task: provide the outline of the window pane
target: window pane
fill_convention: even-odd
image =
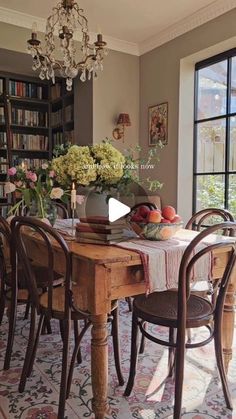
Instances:
[[[225,142],[226,122],[225,118],[223,119],[215,120],[197,124],[197,172],[205,173],[206,172],[220,172],[225,171]]]
[[[197,190],[196,197],[196,211],[206,208],[213,207],[220,208],[224,208],[224,188],[225,176],[221,175],[204,175],[202,176],[197,176],[196,181],[197,182],[196,189]]]
[[[226,102],[227,80],[227,60],[225,60],[220,62],[202,69],[198,71],[198,93],[197,116],[197,120],[201,119],[213,117],[222,115],[226,113]]]
[[[232,64],[231,81],[231,112],[236,112],[236,57],[233,57],[232,60]]]
[[[229,212],[230,210],[236,219],[236,175],[233,175],[233,174],[229,176]]]
[[[229,170],[234,171],[236,170],[236,117],[231,117],[230,120],[230,157],[229,166]]]

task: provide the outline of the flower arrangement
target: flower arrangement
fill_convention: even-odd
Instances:
[[[34,170],[28,169],[23,166],[12,167],[8,169],[8,176],[9,180],[5,183],[5,192],[6,194],[14,192],[18,193],[19,197],[15,205],[11,208],[10,213],[15,214],[25,207],[30,210],[34,206],[36,206],[35,211],[40,218],[46,218],[47,214],[48,206],[51,200],[59,199],[66,202],[66,192],[60,187],[54,187],[55,177],[55,172],[51,167],[49,163],[43,163],[42,166]]]
[[[67,153],[60,156],[52,160],[52,167],[56,174],[56,179],[59,184],[67,187],[74,182],[78,185],[87,186],[89,185],[99,187],[109,187],[116,184],[124,174],[123,168],[125,160],[124,156],[114,147],[109,142],[105,142],[92,146],[80,146],[74,145],[69,148]]]
[[[119,189],[120,192],[128,194],[130,185],[135,182],[153,192],[162,187],[162,185],[158,180],[145,176],[143,181],[141,172],[143,168],[152,169],[159,160],[158,152],[161,145],[158,145],[149,150],[147,157],[141,159],[134,156],[141,152],[141,148],[138,146],[133,149],[128,149],[124,151],[124,155],[112,145],[110,140],[106,139],[102,143],[91,146],[79,146],[75,145],[63,147],[56,150],[57,157],[52,160],[52,167],[56,174],[56,179],[59,184],[65,187],[70,187],[73,181],[78,185],[95,187],[97,192],[109,191],[114,188]]]

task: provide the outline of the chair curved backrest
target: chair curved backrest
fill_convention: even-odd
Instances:
[[[235,221],[233,216],[229,211],[225,209],[215,208],[207,208],[202,210],[201,210],[193,215],[187,223],[185,227],[187,229],[196,230],[194,231],[199,231],[204,228],[211,226],[209,225],[217,224],[220,222],[229,221],[233,222]],[[223,234],[226,235],[231,235],[232,232],[225,230]]]
[[[56,207],[57,211],[57,214],[58,218],[64,219],[68,219],[69,217],[68,211],[66,207],[63,204],[56,201],[53,201],[53,203]]]
[[[227,248],[228,259],[219,282],[219,288],[215,308],[216,311],[219,306],[223,308],[223,304],[231,274],[236,260],[236,244],[234,238],[228,238],[217,235],[209,237],[210,235],[219,232],[217,231],[232,230],[235,234],[236,230],[236,223],[228,221],[207,228],[199,233],[190,243],[184,252],[181,262],[179,270],[178,295],[178,328],[185,328],[187,305],[187,301],[191,294],[191,282],[193,278],[194,270],[196,268],[196,264],[202,257],[208,257],[208,264],[205,268],[209,270],[204,274],[211,276],[213,266],[212,259],[212,253],[214,250],[224,248],[225,253]]]
[[[32,304],[37,310],[39,313],[39,293],[33,266],[34,261],[31,252],[33,239],[40,241],[40,260],[40,264],[46,268],[48,295],[48,306],[47,314],[51,318],[52,310],[53,283],[55,268],[55,253],[60,251],[63,264],[63,272],[60,272],[64,278],[65,301],[64,312],[64,318],[68,318],[71,304],[70,305],[71,295],[71,253],[66,242],[60,234],[54,229],[52,227],[41,221],[32,217],[25,217],[17,216],[12,219],[11,226],[13,241],[17,250],[18,257],[24,272],[27,286]]]

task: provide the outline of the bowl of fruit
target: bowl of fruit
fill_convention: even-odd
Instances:
[[[151,209],[145,205],[141,205],[129,214],[128,220],[129,224],[133,230],[139,237],[150,240],[167,240],[173,237],[176,232],[181,228],[182,228],[183,224],[181,217],[177,214],[175,208],[171,206],[165,206],[162,210],[158,209]]]

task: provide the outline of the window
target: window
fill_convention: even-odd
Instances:
[[[194,141],[193,206],[194,213],[204,208],[210,207],[227,208],[236,216],[236,48],[196,64],[195,95]]]

